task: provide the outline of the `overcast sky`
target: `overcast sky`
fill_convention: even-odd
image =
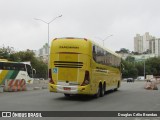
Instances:
[[[109,37],[105,41],[105,47],[115,51],[116,50],[120,50],[120,48],[126,48],[132,51],[134,47],[134,36],[138,33],[142,35],[147,32],[156,37],[160,37],[160,0],[0,0],[0,47],[5,46],[9,46],[14,47],[15,50],[24,50],[28,49],[37,50],[43,46],[48,41],[47,34],[47,24],[46,24],[33,18],[38,18],[48,22],[57,16],[62,15],[62,17],[57,19],[50,24],[50,44],[53,39],[59,37],[78,37],[89,38],[98,43],[103,45],[102,39],[103,39],[112,34],[113,36]]]

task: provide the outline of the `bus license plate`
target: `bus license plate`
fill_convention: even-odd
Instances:
[[[69,87],[64,87],[64,90],[71,90],[71,88]]]

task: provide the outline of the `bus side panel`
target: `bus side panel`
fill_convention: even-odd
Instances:
[[[29,77],[29,76],[26,71],[19,71],[18,73],[16,72],[16,73],[14,73],[15,75],[11,76],[14,77],[15,75],[17,76],[14,79],[24,79],[26,81],[26,83],[32,83],[33,82],[33,79]],[[16,75],[16,73],[18,74]]]
[[[1,78],[2,82],[0,83],[4,84],[5,82],[5,80],[9,79],[13,79],[11,77],[13,73],[13,71],[11,70],[1,70],[3,71],[1,75]]]
[[[6,75],[7,77],[8,71],[9,70],[0,70],[0,84],[4,84],[5,80]]]
[[[92,59],[91,61],[91,73],[90,82],[91,86],[92,94],[96,94],[97,90],[97,86],[98,82],[99,82],[97,78],[96,68],[96,64]]]
[[[78,76],[79,90],[79,94],[88,94],[88,95],[92,94],[92,87],[93,89],[92,84],[92,78],[91,67],[91,63],[90,56],[85,54],[79,54],[79,61],[83,62],[83,67],[78,69],[79,73],[78,71]],[[86,71],[90,72],[89,73],[89,75],[90,83],[87,85],[83,86],[82,84],[84,81]],[[86,90],[83,90],[84,89]]]
[[[119,80],[120,82],[120,73],[118,69],[116,68],[112,68],[108,67],[108,79],[106,83],[106,90],[112,90],[116,88],[117,88],[118,82]]]
[[[92,61],[91,65],[92,71],[91,69],[92,73],[92,78],[91,82],[92,88],[92,94],[96,94],[100,83],[104,84],[103,83],[105,82],[109,84],[110,82],[109,76],[107,72],[103,69],[101,68],[105,68],[105,66],[97,63],[93,60]]]
[[[11,74],[10,79],[15,79],[19,72],[18,70],[14,70],[12,76]]]
[[[5,80],[10,79],[15,79],[17,75],[19,72],[20,71],[8,70],[1,70],[0,76],[0,80],[1,80],[0,84],[4,84],[5,82]]]
[[[93,91],[91,92],[95,93],[97,92],[99,85],[100,81],[102,84],[106,83],[106,91],[108,90],[112,90],[116,88],[118,84],[118,81],[120,81],[120,71],[116,69],[118,68],[116,68],[108,67],[107,65],[107,67],[103,65],[95,63],[96,62],[92,61],[92,76],[91,83],[92,89]],[[105,70],[101,69],[99,68],[105,68]]]

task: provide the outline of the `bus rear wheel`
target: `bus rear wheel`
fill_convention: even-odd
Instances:
[[[106,89],[106,84],[104,82],[103,87],[101,85],[101,90],[100,97],[103,97],[105,95]]]
[[[118,81],[117,88],[114,89],[114,91],[117,91],[120,86],[120,83]]]
[[[97,92],[94,96],[96,98],[100,97],[100,91],[101,93],[100,87],[99,85]]]

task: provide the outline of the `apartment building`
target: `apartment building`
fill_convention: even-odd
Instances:
[[[136,34],[136,37],[134,37],[134,52],[143,53],[143,36],[139,35],[141,34]]]
[[[158,39],[153,36],[148,33],[150,32],[146,32],[144,35],[136,34],[136,36],[134,38],[134,52],[143,53],[155,54],[156,56],[160,56],[160,39]]]

